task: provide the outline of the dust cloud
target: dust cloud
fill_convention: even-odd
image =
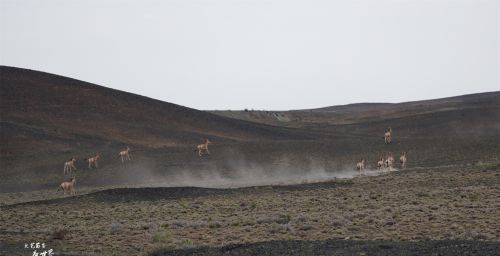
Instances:
[[[153,172],[145,168],[134,168],[136,175],[132,176],[127,176],[129,184],[134,183],[138,186],[173,187],[195,187],[218,188],[230,188],[271,185],[287,185],[331,181],[337,179],[347,179],[360,176],[360,172],[352,167],[332,167],[311,159],[306,163],[297,164],[285,158],[280,159],[277,163],[273,163],[261,164],[241,158],[236,160],[230,160],[221,165],[213,163],[199,168],[187,168],[168,170],[163,173]],[[361,175],[370,176],[374,176],[379,175],[385,171],[365,169]]]

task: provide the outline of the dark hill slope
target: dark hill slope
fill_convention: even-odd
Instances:
[[[173,146],[197,143],[208,137],[215,141],[240,141],[270,139],[312,139],[315,135],[302,131],[286,129],[223,117],[177,105],[69,78],[41,72],[17,68],[0,66],[0,101],[2,137],[2,152],[8,151],[7,146],[12,150],[20,149],[24,150],[38,146],[51,147],[50,142],[54,142],[54,146],[70,139],[90,142],[92,138],[128,143],[150,147]]]

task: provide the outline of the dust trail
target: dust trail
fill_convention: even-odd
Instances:
[[[224,169],[215,166],[194,170],[187,169],[176,171],[175,173],[164,176],[153,175],[152,177],[139,177],[143,181],[149,180],[147,186],[177,187],[188,186],[214,188],[230,188],[269,185],[288,185],[319,182],[330,181],[336,179],[348,179],[360,176],[360,172],[352,168],[339,168],[333,169],[329,166],[321,164],[314,160],[310,160],[308,165],[298,167],[294,166],[292,161],[288,161],[285,157],[285,159],[280,159],[279,164],[269,164],[263,165],[242,159],[228,161]],[[365,176],[375,176],[387,172],[382,170],[372,170],[366,169],[362,175]],[[141,172],[143,175],[149,172]]]

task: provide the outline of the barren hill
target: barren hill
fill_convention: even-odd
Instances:
[[[116,186],[159,183],[174,186],[215,186],[232,182],[244,186],[252,183],[279,182],[285,179],[312,179],[340,171],[352,171],[353,165],[361,158],[366,158],[368,168],[372,168],[380,156],[389,152],[409,151],[409,167],[456,165],[497,161],[500,144],[500,92],[471,95],[428,101],[393,104],[356,104],[319,109],[278,112],[267,111],[232,111],[212,113],[193,109],[52,74],[11,67],[0,67],[0,191],[25,191],[55,187],[69,175],[63,175],[63,163],[73,156],[77,158],[75,174],[79,185],[90,189],[111,185]],[[212,141],[211,154],[200,157],[192,150],[207,137]],[[131,146],[132,162],[122,163],[116,154],[126,146]],[[101,155],[98,169],[89,169],[84,159],[97,153]],[[382,135],[388,125],[394,128],[393,144],[384,145]]]
[[[363,130],[367,133],[367,128],[374,127],[379,131],[384,128],[377,124],[389,125],[400,122],[409,124],[419,129],[424,129],[420,133],[429,133],[431,126],[442,124],[451,125],[452,130],[460,129],[465,132],[470,131],[476,133],[484,132],[488,133],[500,131],[500,92],[489,92],[438,99],[398,103],[359,103],[304,110],[278,111],[212,111],[212,113],[233,118],[288,127],[298,127],[316,130],[331,131],[340,131],[347,132],[353,127],[363,126]]]
[[[27,150],[37,146],[52,147],[51,142],[59,142],[63,148],[66,142],[76,141],[75,137],[102,139],[152,147],[183,145],[197,143],[208,137],[215,141],[238,141],[268,139],[302,139],[313,138],[311,134],[301,131],[280,128],[227,118],[185,107],[69,78],[31,70],[1,66],[0,71],[0,102],[2,135],[2,153],[8,153],[18,150]]]

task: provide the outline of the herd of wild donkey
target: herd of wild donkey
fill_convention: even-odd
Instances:
[[[391,172],[394,162],[394,158],[392,152],[389,152],[385,158],[382,155],[377,163],[378,170],[388,168]],[[68,181],[62,182],[58,189],[63,191],[63,194],[69,193],[70,194],[76,194],[74,187],[75,187],[76,179],[77,178],[73,177]],[[75,168],[76,157],[72,157],[70,160],[64,163],[64,174],[72,172],[77,169]],[[118,153],[118,157],[120,157],[122,163],[131,160],[130,153],[130,148],[127,146],[125,150],[123,150]],[[98,152],[95,156],[85,159],[88,163],[88,168],[91,169],[92,167],[97,168],[98,166],[98,161],[100,157]],[[204,151],[209,154],[208,146],[211,142],[207,139],[206,139],[205,143],[197,145],[195,151],[197,150],[199,156],[202,156],[202,152]],[[392,129],[390,126],[386,131],[384,135],[384,140],[386,144],[390,144],[392,140]],[[402,152],[400,158],[401,169],[405,169],[407,160],[406,156],[406,152]],[[356,169],[361,172],[365,172],[365,160],[361,159],[356,165]]]

